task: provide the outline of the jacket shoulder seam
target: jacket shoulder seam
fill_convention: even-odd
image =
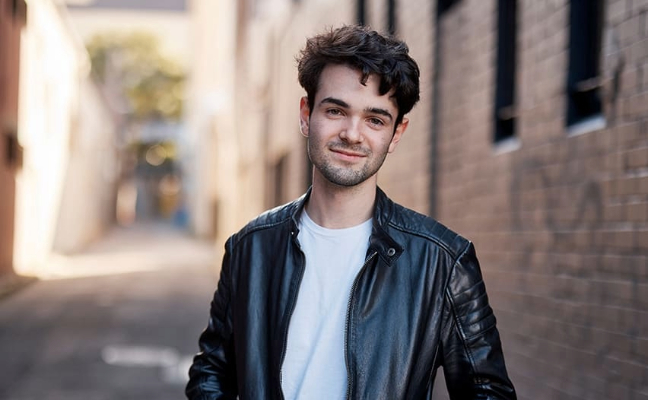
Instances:
[[[246,237],[254,233],[262,230],[269,229],[282,224],[289,220],[290,220],[290,215],[286,217],[276,221],[259,224],[255,224],[253,220],[250,224],[232,236],[232,242],[231,246],[233,250],[238,244],[241,241]]]
[[[438,246],[442,249],[449,255],[453,262],[452,263],[453,267],[461,256],[466,250],[470,242],[466,239],[457,234],[457,238],[458,237],[467,242],[467,244],[462,251],[457,253],[454,251],[445,243],[437,237],[426,233],[421,231],[409,229],[404,227],[400,225],[395,224],[390,221],[389,226],[404,233],[413,235],[422,238],[431,242]],[[438,224],[435,220],[434,222]]]

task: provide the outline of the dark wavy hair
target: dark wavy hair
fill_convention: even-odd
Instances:
[[[332,29],[308,39],[306,44],[297,57],[299,83],[306,91],[310,110],[313,110],[315,95],[317,91],[321,73],[327,64],[342,64],[358,69],[362,74],[361,83],[364,85],[371,74],[376,74],[380,79],[379,94],[384,95],[393,89],[395,99],[398,109],[397,126],[402,120],[403,116],[411,110],[419,99],[419,80],[420,72],[417,64],[409,55],[409,48],[404,42],[393,37],[383,35],[364,26],[354,25],[348,25],[336,29]]]

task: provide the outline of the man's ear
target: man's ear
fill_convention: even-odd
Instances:
[[[310,109],[307,96],[305,96],[300,99],[300,111],[299,115],[300,131],[304,137],[308,137],[309,133],[309,129]]]
[[[394,151],[407,128],[409,123],[409,121],[407,118],[403,118],[401,122],[396,128],[393,135],[388,149],[388,153],[392,153]]]

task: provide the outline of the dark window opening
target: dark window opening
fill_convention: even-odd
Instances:
[[[16,154],[16,148],[15,141],[14,137],[10,135],[5,135],[5,158],[6,166],[10,168],[13,166],[17,157]]]
[[[495,129],[494,140],[497,142],[514,136],[516,123],[515,94],[517,23],[517,0],[498,0],[498,18],[497,22],[498,38],[496,77],[495,104]]]
[[[304,160],[306,168],[306,173],[304,178],[305,188],[308,188],[312,186],[313,170],[313,166],[308,155],[308,153],[306,150]]]
[[[4,136],[4,142],[5,147],[4,152],[4,161],[7,168],[14,169],[18,169],[22,167],[23,158],[23,149],[20,145],[17,139],[17,133],[12,129],[7,129],[0,137]]]
[[[569,45],[569,64],[567,82],[567,126],[572,125],[599,114],[603,111],[600,96],[601,80],[599,76],[603,21],[603,0],[570,0],[569,31],[570,36]]]
[[[396,25],[397,27],[396,18],[396,0],[387,0],[387,30],[389,34],[394,35],[396,34]]]
[[[356,11],[357,15],[356,14],[357,23],[360,25],[365,25],[366,23],[366,4],[365,0],[357,0],[357,7]]]
[[[24,25],[26,23],[27,13],[27,6],[25,0],[13,0],[11,3],[12,15],[14,20]]]
[[[449,10],[456,4],[461,0],[438,0],[437,7],[437,16],[441,16],[444,13]]]
[[[283,204],[286,200],[286,179],[288,171],[288,155],[283,155],[274,166],[274,187],[273,206],[277,206]]]

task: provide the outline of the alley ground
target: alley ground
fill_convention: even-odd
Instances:
[[[209,304],[217,279],[217,255],[212,244],[193,240],[184,233],[166,225],[147,225],[127,228],[117,228],[82,254],[72,257],[59,257],[53,260],[42,273],[43,278],[0,300],[0,399],[7,400],[75,400],[182,399],[190,357],[197,351],[197,338],[207,322]]]

